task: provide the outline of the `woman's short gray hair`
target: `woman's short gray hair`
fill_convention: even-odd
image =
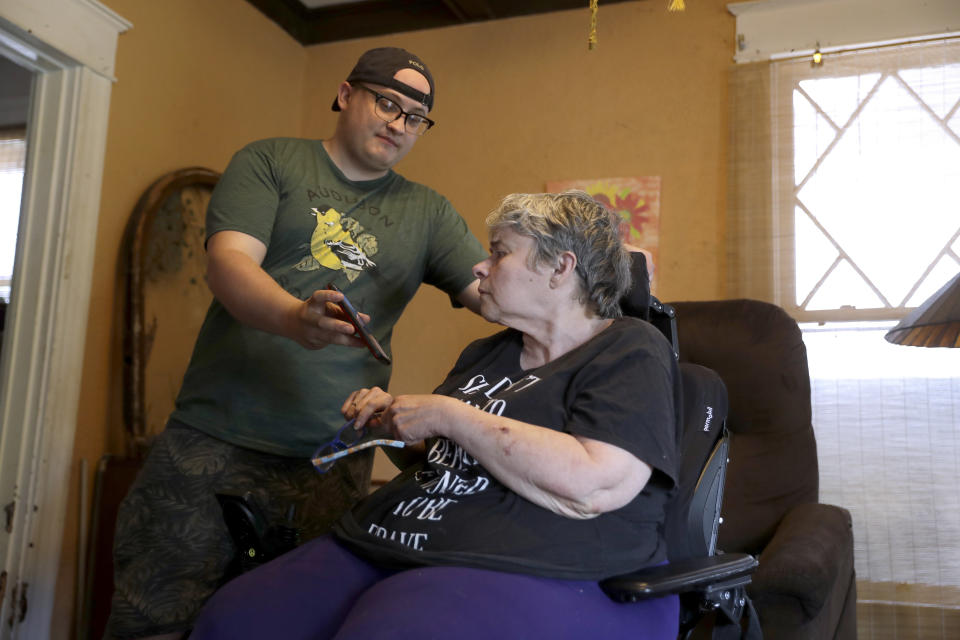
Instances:
[[[535,243],[533,255],[535,262],[529,266],[554,264],[561,253],[570,250],[577,258],[576,272],[581,286],[580,301],[602,318],[617,318],[621,316],[619,302],[631,285],[629,253],[623,245],[619,231],[620,219],[584,191],[572,190],[561,193],[515,194],[506,196],[495,210],[488,215],[486,222],[490,229],[509,228],[516,233],[532,238]]]

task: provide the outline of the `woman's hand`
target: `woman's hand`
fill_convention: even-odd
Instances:
[[[383,423],[382,416],[374,416],[383,411],[393,403],[394,397],[377,386],[370,389],[360,389],[351,393],[341,407],[341,411],[346,420],[355,419],[354,428],[359,430],[370,421],[372,426],[378,426]]]
[[[401,440],[408,443],[420,441],[433,436],[445,435],[444,428],[456,420],[456,416],[465,409],[470,410],[469,405],[449,397],[438,395],[403,395],[395,398],[377,386],[370,389],[360,389],[350,394],[342,406],[341,411],[346,419],[356,419],[355,428],[359,429],[369,422],[373,426],[382,426],[388,429],[394,439]]]
[[[446,396],[445,395],[404,395],[396,397],[381,417],[381,421],[388,426],[395,438],[409,443],[423,440],[429,437],[448,435],[446,428],[460,419],[464,410],[470,411],[470,406],[458,400]]]
[[[451,418],[459,407],[468,405],[444,396],[423,395],[394,397],[378,387],[361,389],[350,394],[342,406],[341,411],[345,418],[356,420],[353,428],[360,429],[367,424],[373,427],[384,427],[389,430],[391,436],[408,444],[402,450],[386,447],[384,451],[393,463],[401,470],[421,459],[425,453],[422,439],[439,434],[435,426]]]

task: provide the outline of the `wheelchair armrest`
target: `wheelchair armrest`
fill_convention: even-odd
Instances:
[[[681,594],[691,592],[709,592],[747,585],[751,580],[751,575],[758,563],[754,557],[744,553],[733,553],[693,558],[664,565],[649,567],[623,575],[611,577],[601,581],[600,586],[607,595],[618,602],[631,602],[673,594]]]

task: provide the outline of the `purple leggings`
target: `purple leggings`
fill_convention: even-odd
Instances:
[[[427,567],[402,571],[385,570],[368,563],[326,536],[315,540],[227,584],[208,601],[196,623],[189,640],[260,638],[363,640],[406,638],[455,638],[463,640],[498,638],[564,639],[641,637],[647,639],[676,639],[679,613],[676,595],[634,604],[618,604],[607,598],[596,582],[560,580],[463,567]]]

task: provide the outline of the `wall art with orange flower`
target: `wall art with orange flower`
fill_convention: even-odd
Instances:
[[[549,192],[558,192],[570,189],[579,189],[587,192],[621,217],[621,234],[626,243],[645,250],[651,254],[654,266],[658,263],[660,201],[661,176],[641,176],[643,177],[584,179],[548,182],[545,189]],[[650,290],[656,293],[657,271],[654,267]]]

